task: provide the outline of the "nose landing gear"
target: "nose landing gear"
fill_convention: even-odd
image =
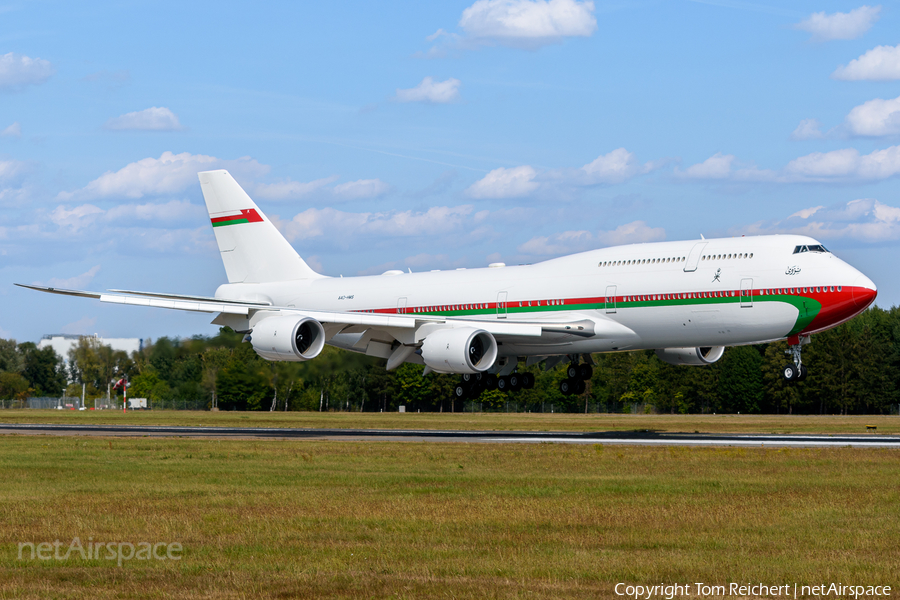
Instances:
[[[789,382],[799,382],[805,380],[807,376],[807,369],[802,363],[802,359],[801,354],[802,350],[802,346],[807,345],[811,340],[810,335],[803,335],[799,336],[792,336],[788,338],[789,348],[785,353],[791,356],[792,362],[786,365],[782,370],[782,374],[785,380]]]

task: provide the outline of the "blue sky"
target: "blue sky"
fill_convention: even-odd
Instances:
[[[13,281],[95,290],[118,288],[209,295],[225,280],[195,172],[227,167],[312,266],[329,275],[371,274],[394,268],[420,270],[531,262],[612,244],[760,233],[808,232],[870,276],[879,287],[878,304],[887,308],[900,302],[894,264],[900,243],[900,19],[896,7],[839,2],[763,3],[726,0],[610,3],[569,0],[482,0],[434,3],[307,3],[25,2],[0,6],[0,337],[37,341],[43,333],[97,333],[110,337],[188,336],[215,332],[204,316],[106,305],[21,290]]]

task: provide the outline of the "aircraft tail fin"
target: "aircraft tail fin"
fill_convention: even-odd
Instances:
[[[258,283],[316,278],[323,277],[311,269],[229,173],[223,169],[198,173],[205,202],[207,207],[229,283]]]

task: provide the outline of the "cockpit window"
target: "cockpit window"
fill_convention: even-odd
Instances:
[[[799,245],[794,248],[793,254],[809,252],[827,253],[828,251],[824,246],[819,244],[820,245]]]

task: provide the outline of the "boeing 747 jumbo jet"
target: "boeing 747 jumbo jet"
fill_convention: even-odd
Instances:
[[[312,270],[226,170],[199,172],[200,183],[228,279],[211,297],[118,290],[101,293],[22,285],[43,292],[92,298],[105,302],[219,314],[211,322],[241,332],[261,357],[274,361],[303,361],[316,358],[325,344],[386,359],[388,370],[407,362],[425,364],[425,372],[462,374],[456,396],[476,395],[483,388],[509,390],[534,384],[531,373],[517,373],[517,365],[544,361],[546,369],[568,360],[568,378],[561,383],[563,393],[580,393],[591,374],[591,353],[654,349],[661,360],[675,365],[706,365],[720,359],[726,347],[788,339],[791,359],[782,371],[786,380],[797,381],[807,377],[800,351],[813,334],[842,324],[868,307],[876,297],[876,286],[869,278],[828,251],[820,242],[805,236],[781,235],[638,244],[587,251],[530,265],[508,266],[498,262],[485,268],[416,273],[391,270],[377,276],[329,278]]]

